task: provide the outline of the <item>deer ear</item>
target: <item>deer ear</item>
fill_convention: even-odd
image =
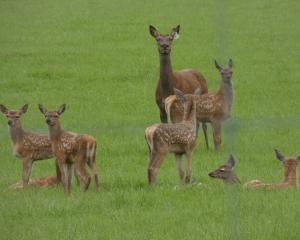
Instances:
[[[221,70],[222,69],[219,64],[218,64],[216,60],[215,61],[215,67],[219,70]]]
[[[275,154],[277,158],[278,159],[282,162],[284,162],[285,158],[280,152],[278,149],[275,149]]]
[[[199,96],[201,95],[201,89],[199,87],[194,91],[194,95]]]
[[[235,160],[233,155],[231,153],[230,155],[227,163],[229,167],[234,168],[235,164]]]
[[[187,99],[184,95],[183,92],[175,88],[174,87],[174,91],[177,98],[183,103],[187,101]]]
[[[173,28],[171,34],[174,40],[175,40],[179,39],[179,35],[180,25],[176,26],[178,27]]]
[[[22,107],[20,110],[21,113],[23,114],[27,112],[28,108],[28,104],[26,104],[23,106]]]
[[[151,25],[149,27],[149,31],[151,35],[155,38],[158,36],[158,33],[155,27]]]
[[[233,66],[233,64],[232,59],[229,59],[228,64],[228,65],[231,69]]]
[[[9,111],[8,110],[3,104],[0,104],[0,111],[5,114]]]
[[[66,104],[63,104],[58,110],[57,112],[60,116],[63,112],[64,114],[64,112],[66,108]]]
[[[41,113],[45,114],[47,111],[47,110],[42,104],[38,104],[38,107]]]

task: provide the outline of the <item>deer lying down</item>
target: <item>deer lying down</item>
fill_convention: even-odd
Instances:
[[[23,161],[23,168],[22,181],[21,186],[24,187],[28,186],[32,168],[33,162],[37,161],[42,160],[50,159],[54,157],[51,147],[51,143],[48,134],[32,133],[24,130],[21,123],[21,117],[26,113],[28,108],[28,104],[25,104],[22,108],[18,110],[8,109],[4,105],[0,104],[0,111],[7,116],[8,123],[9,127],[9,131],[15,155]],[[58,182],[60,182],[61,176],[59,169],[56,166],[56,171]]]
[[[28,187],[49,187],[56,186],[61,182],[59,181],[58,181],[56,176],[47,176],[49,177],[45,177],[34,179],[30,179],[28,183]],[[23,186],[22,182],[18,182],[10,186],[11,189],[16,189],[23,188]]]
[[[196,115],[197,121],[203,123],[210,122],[212,126],[213,130],[213,134],[215,149],[218,150],[220,149],[221,141],[221,125],[223,121],[230,117],[231,113],[231,109],[233,101],[233,88],[231,79],[232,75],[232,60],[230,59],[226,68],[221,68],[215,60],[215,66],[219,71],[221,76],[221,80],[220,89],[217,91],[195,96],[194,96],[196,104]],[[183,113],[183,108],[176,96],[172,95],[165,99],[165,103],[167,112],[172,123],[174,123],[182,121]],[[208,148],[208,142],[207,145]]]
[[[184,112],[183,121],[179,123],[171,124],[156,124],[149,127],[145,130],[145,137],[147,142],[149,153],[148,180],[150,184],[154,184],[156,177],[157,172],[161,165],[167,153],[173,153],[175,154],[178,166],[178,170],[180,178],[185,180],[186,183],[190,182],[191,163],[193,151],[196,145],[197,136],[196,135],[196,105],[194,100],[193,95],[184,95],[180,90],[174,89],[175,93],[182,103],[184,107]],[[181,162],[182,154],[186,154],[187,158],[186,171],[185,177],[182,169]]]
[[[278,150],[275,150],[276,156],[283,163],[284,169],[284,178],[282,183],[273,183],[269,184],[263,183],[259,180],[252,180],[242,185],[247,188],[253,188],[258,189],[262,188],[267,189],[274,189],[294,187],[298,185],[297,163],[300,161],[300,155],[296,158],[290,158],[286,159]],[[220,166],[219,168],[212,172],[208,174],[210,177],[222,179],[225,183],[232,184],[241,183],[236,175],[234,171],[235,160],[233,156],[231,155],[228,161],[225,165]]]

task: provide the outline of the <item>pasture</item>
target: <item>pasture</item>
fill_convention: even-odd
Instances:
[[[0,114],[0,230],[2,239],[203,239],[300,239],[300,189],[275,190],[248,190],[241,187],[228,188],[220,181],[211,179],[206,175],[227,160],[229,153],[233,153],[237,159],[236,171],[242,182],[257,178],[265,182],[280,182],[284,170],[274,154],[274,148],[278,148],[286,155],[300,155],[300,79],[299,62],[300,38],[299,1],[260,0],[244,1],[233,0],[223,1],[161,1],[113,0],[91,1],[73,0],[10,1],[0,0],[0,102],[11,108],[18,108],[29,102],[29,109],[23,118],[23,127],[30,130],[44,132],[48,131],[44,118],[36,106],[39,102],[50,109],[56,109],[63,103],[67,103],[67,110],[61,118],[63,127],[67,130],[92,134],[98,141],[97,164],[100,175],[100,192],[96,193],[93,181],[89,190],[84,194],[73,181],[71,197],[65,198],[62,186],[47,189],[33,188],[16,191],[7,188],[21,178],[22,163],[12,153],[5,115]],[[173,44],[171,56],[173,69],[196,68],[206,77],[209,91],[218,90],[220,77],[214,66],[214,58],[224,65],[230,56],[233,60],[233,80],[235,95],[232,118],[223,124],[222,138],[222,152],[216,153],[213,149],[212,133],[209,125],[210,151],[206,150],[202,132],[199,138],[192,164],[192,176],[200,180],[205,186],[181,184],[178,177],[174,156],[169,154],[158,173],[156,186],[152,188],[148,186],[146,175],[148,156],[144,133],[145,127],[159,122],[159,112],[154,100],[154,94],[159,72],[159,58],[156,44],[148,30],[149,23],[155,26],[163,33],[168,33],[176,24],[181,24],[180,39]],[[32,178],[54,175],[54,159],[34,163]]]

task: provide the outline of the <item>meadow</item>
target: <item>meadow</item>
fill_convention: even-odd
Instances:
[[[169,0],[165,1],[109,0],[95,1],[37,0],[0,0],[0,102],[11,108],[18,108],[29,102],[29,110],[23,117],[23,127],[31,131],[48,132],[44,118],[36,106],[39,102],[50,109],[56,109],[65,102],[68,108],[61,118],[64,129],[94,135],[98,140],[97,162],[100,179],[100,192],[96,193],[93,182],[86,194],[73,183],[71,197],[64,197],[62,186],[46,189],[32,188],[15,191],[7,187],[21,179],[22,162],[13,156],[5,116],[0,115],[0,239],[7,239],[162,239],[244,239],[300,239],[300,192],[299,188],[283,190],[251,190],[240,187],[228,188],[219,180],[209,179],[207,174],[227,160],[229,154],[233,153],[237,159],[236,171],[242,182],[257,178],[265,182],[278,182],[282,180],[283,168],[274,155],[274,148],[278,148],[287,156],[300,154],[299,140],[300,136],[300,70],[300,22],[299,18],[300,2],[295,0],[263,0],[241,1],[236,0],[192,1]],[[148,157],[144,133],[146,127],[159,121],[159,112],[154,100],[154,94],[159,72],[159,58],[156,43],[147,30],[150,23],[163,33],[168,33],[176,24],[181,24],[180,37],[172,46],[171,58],[173,69],[196,68],[206,77],[209,91],[218,90],[220,77],[214,66],[214,58],[224,65],[230,56],[233,60],[233,79],[235,96],[231,119],[223,123],[222,140],[222,152],[216,153],[213,149],[212,133],[209,125],[210,150],[206,150],[203,135],[199,137],[192,164],[192,176],[200,180],[204,185],[185,185],[179,182],[174,156],[170,155],[166,158],[158,174],[156,187],[148,187],[146,174]],[[33,178],[54,175],[54,160],[35,162],[32,173]]]

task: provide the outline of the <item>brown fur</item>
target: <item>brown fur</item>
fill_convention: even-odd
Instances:
[[[91,179],[86,170],[86,164],[90,167],[92,171],[97,191],[99,187],[99,183],[98,176],[96,170],[96,148],[97,146],[95,138],[89,135],[83,135],[76,133],[66,131],[61,128],[59,120],[60,115],[65,111],[65,104],[57,111],[48,111],[41,105],[39,105],[39,109],[44,115],[49,128],[49,134],[52,145],[52,149],[57,159],[57,164],[59,168],[62,173],[62,177],[64,188],[65,193],[69,195],[70,191],[73,165],[77,174],[79,178],[83,183],[85,192],[88,189]]]
[[[20,110],[8,110],[4,105],[0,104],[0,108],[1,112],[5,114],[8,120],[9,128],[11,139],[12,144],[16,157],[23,161],[23,167],[22,182],[21,186],[24,187],[28,186],[32,168],[33,162],[37,161],[42,160],[50,159],[54,157],[51,147],[51,143],[48,135],[44,134],[34,133],[28,132],[23,129],[21,123],[21,119],[22,115],[26,113],[28,108],[27,104],[23,106]],[[58,183],[60,181],[61,177],[60,171],[56,167]]]
[[[186,183],[190,182],[190,174],[192,155],[194,149],[196,145],[196,128],[195,103],[192,96],[190,95],[183,96],[183,93],[177,90],[177,94],[183,103],[185,108],[183,121],[181,123],[171,124],[156,124],[149,127],[145,130],[145,137],[148,145],[149,151],[149,160],[150,158],[148,169],[148,180],[150,184],[154,184],[156,179],[156,174],[162,163],[166,155],[170,152],[175,154],[178,165],[178,170],[180,178],[183,179],[184,178]],[[185,178],[182,169],[181,162],[181,158],[183,154],[187,154],[187,160],[186,171]]]
[[[202,94],[207,93],[207,86],[206,81],[202,74],[197,71],[193,69],[186,69],[178,71],[173,71],[171,64],[170,55],[172,43],[177,34],[178,37],[180,25],[172,30],[170,34],[161,34],[152,26],[149,27],[150,34],[154,37],[157,43],[160,57],[160,77],[158,81],[155,94],[156,102],[159,108],[160,112],[160,118],[162,123],[168,123],[167,113],[166,115],[164,100],[169,96],[174,94],[174,88],[181,90],[184,94],[193,94],[196,89],[199,88]],[[202,127],[207,140],[207,129],[205,123]]]
[[[233,91],[231,79],[232,71],[231,72],[232,65],[232,61],[230,60],[227,68],[223,69],[216,62],[216,66],[220,72],[222,79],[220,88],[217,92],[213,92],[198,96],[194,96],[196,102],[197,108],[197,122],[209,122],[212,124],[214,141],[215,149],[218,150],[220,149],[221,141],[221,123],[225,120],[230,117],[233,100]],[[173,123],[179,122],[182,120],[183,112],[183,108],[177,98],[173,95],[168,97],[165,101],[166,105],[166,110],[170,118]]]
[[[28,186],[31,187],[48,187],[57,186],[61,181],[57,179],[57,176],[48,176],[50,177],[45,177],[34,179],[30,179],[28,183]],[[23,187],[22,184],[22,182],[18,182],[14,184],[9,187],[13,189],[18,189]]]

